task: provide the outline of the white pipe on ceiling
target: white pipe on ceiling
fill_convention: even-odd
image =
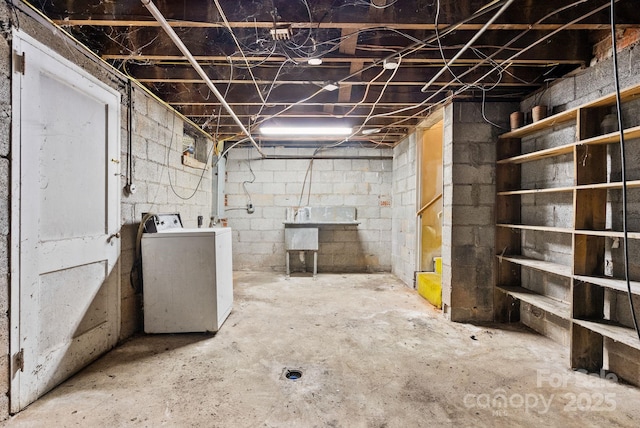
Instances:
[[[425,84],[421,91],[422,92],[426,92],[431,85],[443,74],[445,70],[449,69],[450,65],[454,63],[490,26],[513,2],[515,0],[508,0],[496,13],[472,38],[466,45],[459,50],[457,54],[436,73],[429,82]]]
[[[146,7],[167,34],[182,53],[188,60],[192,66],[204,81],[243,132],[261,155],[264,156],[262,150],[236,114],[218,90],[177,34],[166,20],[162,14],[151,0],[141,0],[142,4]]]

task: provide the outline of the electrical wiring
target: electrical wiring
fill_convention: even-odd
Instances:
[[[367,70],[381,65],[386,60],[391,59],[397,56],[406,56],[435,41],[434,35],[428,38],[405,48],[400,51],[378,60],[360,70],[352,73],[338,81],[338,83],[343,82],[358,75]],[[440,35],[442,37],[456,31],[460,26],[472,21],[497,8],[501,6],[502,2],[494,0],[471,15],[447,27]]]
[[[504,73],[509,75],[518,81],[526,85],[530,85],[535,83],[540,77],[545,75],[545,72],[531,81],[527,81],[521,78],[513,73],[509,71],[507,67],[504,67],[478,49],[473,47],[470,50],[475,53],[478,58],[488,61],[494,68],[497,71],[501,74]]]
[[[336,143],[325,146],[325,148],[329,148],[336,147],[343,144],[350,139],[361,132],[361,131],[371,118],[373,112],[377,106],[385,92],[386,89],[395,76],[400,67],[401,62],[402,58],[398,56],[398,65],[392,72],[390,76],[386,81],[379,94],[377,98],[372,105],[370,110],[368,114],[359,127],[352,134],[340,141]]]
[[[254,126],[262,123],[266,120],[275,118],[285,113],[289,110],[298,105],[305,103],[324,91],[324,89],[320,88],[308,97],[287,105],[286,107],[276,113],[275,113],[256,122]]]
[[[462,84],[460,80],[453,71],[447,61],[444,52],[441,41],[441,38],[439,34],[438,25],[441,4],[440,0],[436,0],[436,11],[434,21],[434,30],[436,37],[435,37],[437,44],[438,50],[443,61],[445,67],[453,77],[455,80]],[[423,89],[422,92],[426,92]]]
[[[557,9],[550,13],[544,16],[537,21],[531,26],[517,35],[491,54],[485,58],[488,61],[492,61],[495,56],[507,49],[514,43],[525,35],[536,25],[540,24],[545,21],[549,18],[558,14],[568,9],[576,6],[589,0],[579,0],[569,4]],[[482,65],[482,63],[479,63],[462,73],[459,77],[463,77],[468,74],[474,71]],[[520,52],[519,55],[521,55],[521,51],[517,51],[516,53]],[[545,39],[549,37],[548,35]],[[555,32],[551,34],[555,34]],[[529,47],[527,50],[531,48]],[[535,43],[538,44],[539,42]]]
[[[511,61],[536,45],[542,42],[570,25],[596,13],[609,6],[602,6],[560,27],[553,32],[539,39],[533,44],[518,51],[507,60],[502,61],[501,65],[511,63]],[[422,107],[445,89],[450,86],[451,82],[441,87],[423,101],[415,105],[392,111],[372,116],[374,117],[381,117],[388,116]],[[544,21],[548,18],[562,11],[589,0],[580,0],[558,9],[553,12],[546,15],[536,22],[536,25]],[[520,33],[491,55],[486,59],[491,59],[499,53],[511,45],[529,31],[529,28]],[[427,111],[432,106],[429,106],[400,121],[394,123],[389,126],[395,126],[420,115]],[[463,73],[458,77],[462,77],[467,74],[478,68],[483,63],[478,63]],[[494,71],[492,70],[472,83],[476,84],[481,81]],[[454,96],[449,96],[435,104],[441,104],[446,100],[452,99]],[[468,89],[464,87],[460,90],[456,91],[455,96]],[[484,8],[491,6],[495,7],[496,3],[494,2]],[[444,36],[441,33],[440,37]]]
[[[246,64],[243,66],[239,64],[236,64],[235,67],[240,69],[249,70],[253,68],[257,67],[267,62],[274,55],[277,46],[274,44],[271,50],[262,52],[255,53],[251,52],[255,55],[267,55],[264,59],[258,62],[253,63],[253,65]],[[230,55],[227,58],[232,59],[238,53],[234,53]]]
[[[143,280],[141,267],[142,267],[141,241],[143,233],[146,227],[147,222],[152,218],[157,218],[156,214],[150,212],[145,214],[141,220],[137,230],[134,262],[129,274],[131,287],[138,293],[142,293],[142,284]]]
[[[307,11],[308,16],[310,24],[311,23],[313,23],[313,19],[311,11],[308,3],[307,0],[301,0]],[[307,42],[311,39],[312,39],[313,29],[309,27],[309,31],[304,42],[297,44],[299,46],[305,46]],[[314,42],[314,51],[315,49],[315,40]],[[289,43],[285,43],[286,46]],[[293,40],[290,41],[293,43]]]
[[[566,23],[518,51],[508,58],[500,62],[500,66],[507,64],[511,64],[513,60],[539,44],[547,40],[566,28],[591,16],[609,7],[610,5],[606,4],[596,8],[585,14]],[[380,117],[389,116],[425,106],[425,105],[451,85],[451,81],[438,89],[431,95],[421,102],[411,106],[375,115],[372,117]],[[412,115],[388,126],[395,126],[402,123],[419,116],[435,105],[441,105],[468,89],[464,87],[455,91],[450,95],[437,102],[430,105],[417,112]],[[474,81],[473,85],[480,82],[493,72],[493,69]],[[580,0],[558,10],[564,10],[572,6],[585,2],[586,0]],[[459,75],[462,77],[481,65],[480,63]],[[555,15],[555,11],[538,20],[536,24],[540,23],[549,17]],[[516,40],[522,37],[521,33],[509,41],[505,46],[510,45]],[[525,33],[530,30],[524,30],[523,33]],[[488,57],[494,57],[495,53]],[[617,2],[621,0],[611,0]]]
[[[214,151],[215,143],[212,143],[211,147],[208,151],[207,156],[198,181],[192,193],[188,196],[183,196],[178,193],[177,192],[173,184],[170,172],[168,175],[168,181],[171,189],[175,196],[182,200],[189,200],[193,198],[197,193],[204,178],[204,176],[207,170],[207,166],[210,162],[213,151]],[[173,123],[172,134],[167,151],[163,168],[169,165],[169,157],[173,143],[175,132],[175,117]]]
[[[308,197],[307,201],[307,205],[309,205],[310,199],[311,185],[314,156],[319,152],[317,148],[312,155],[307,169],[305,175],[298,204],[298,206],[302,206],[302,200],[304,195],[307,179],[308,176],[309,178]]]
[[[251,166],[251,160],[249,155],[249,151],[247,151],[247,159],[246,161],[250,172],[252,176],[251,180],[247,180],[243,181],[242,186],[245,193],[247,197],[247,201],[249,205],[252,205],[252,201],[251,196],[246,186],[247,184],[251,184],[255,182],[256,178],[256,176]]]
[[[231,26],[228,21],[223,9],[220,4],[218,0],[213,0],[219,13],[224,22],[226,27],[230,33],[246,64],[249,66],[249,62],[242,49],[238,40],[235,35]],[[264,102],[259,86],[256,81],[256,79],[252,72],[251,68],[248,68],[250,74],[256,88],[259,98]]]
[[[390,76],[385,83],[385,85],[383,86],[377,99],[376,99],[371,107],[370,111],[365,119],[359,127],[354,133],[353,135],[359,133],[362,129],[369,121],[372,117],[373,112],[382,98],[389,84],[393,79],[400,68],[402,58],[400,55],[397,60],[398,60],[398,64],[396,68],[392,72]]]
[[[438,30],[438,23],[440,12],[441,0],[436,0],[436,9],[434,29],[436,35],[437,47],[445,67],[449,72],[455,81],[465,86],[465,84],[455,73],[446,59]],[[490,62],[500,74],[500,80],[502,77],[502,68],[498,66],[498,64],[490,58],[482,53],[478,48],[471,46],[468,48],[480,58]],[[487,89],[479,85],[474,85],[471,87],[475,87],[481,90],[483,94],[483,103],[482,107],[483,111],[483,116],[487,122],[495,126],[498,126],[487,120],[484,114],[484,100]],[[464,48],[464,46],[460,48],[456,47],[456,50],[459,51]]]
[[[508,128],[499,125],[491,121],[487,118],[485,110],[486,98],[486,90],[482,90],[482,96],[481,113],[484,120],[488,123],[495,127],[500,128],[498,129],[508,130]]]
[[[627,189],[626,166],[625,139],[622,113],[617,51],[615,8],[615,1],[611,0],[610,5],[610,20],[612,43],[613,72],[616,97],[616,108],[620,141],[621,183],[622,181],[622,217],[623,239],[624,277],[627,288],[627,292],[634,329],[640,341],[640,332],[631,287],[629,267],[628,223],[628,202]]]
[[[260,115],[265,107],[273,89],[283,68],[287,63],[288,60],[284,60],[278,69],[268,90],[263,102],[255,116],[257,120]]]
[[[232,61],[229,61],[229,78],[223,96],[226,99],[232,83],[233,79],[233,71],[234,69]],[[218,142],[219,136],[219,132],[220,124],[222,116],[222,110],[220,107],[217,114],[217,120],[215,129],[213,133],[213,140]],[[214,113],[202,124],[202,128],[207,127],[214,116],[216,114]],[[217,144],[214,143],[215,150],[217,155]]]
[[[361,100],[356,103],[349,111],[344,114],[345,117],[350,115],[353,111],[363,103],[365,102],[370,88],[373,82],[374,82],[383,75],[386,70],[383,67],[382,70],[371,80],[367,83],[365,91],[363,96]]]
[[[432,83],[433,84],[438,77],[441,76],[445,69],[450,70],[450,65],[462,56],[462,55],[489,27],[515,0],[507,0],[495,14],[485,23],[481,29],[477,31],[471,39],[462,48],[458,50],[455,56],[451,60],[447,61],[445,59],[445,66],[429,80],[421,90],[421,92],[426,92]],[[439,35],[435,38],[439,41]],[[437,0],[438,5],[441,3]]]
[[[374,1],[375,0],[369,0],[371,1],[367,2],[369,6],[373,7],[377,9],[385,9],[392,6],[396,4],[399,0],[395,0],[392,2],[391,3],[380,6],[375,4]]]

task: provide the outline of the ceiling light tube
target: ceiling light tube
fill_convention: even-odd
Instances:
[[[373,128],[369,129],[366,129],[361,132],[362,135],[367,135],[376,134],[381,132],[381,128]]]
[[[260,129],[261,134],[268,136],[344,136],[352,134],[352,128],[344,126],[278,126],[274,125],[268,126],[261,126]]]
[[[199,64],[174,30],[168,23],[162,14],[151,0],[141,0],[142,4],[145,6],[178,48],[188,60],[192,66],[230,115],[242,131],[256,148],[259,154],[263,156],[265,155],[257,143],[228,103]]]

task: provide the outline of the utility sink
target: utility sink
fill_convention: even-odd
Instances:
[[[291,226],[328,225],[357,225],[360,223],[356,221],[356,208],[344,206],[304,206],[302,207],[289,207],[286,211],[286,219],[284,223],[287,226]]]
[[[318,228],[322,226],[341,225],[347,226],[360,224],[356,220],[356,207],[335,206],[319,207],[305,206],[303,207],[290,207],[286,209],[285,232],[286,274],[287,279],[290,275],[290,270],[289,255],[290,251],[313,251],[314,260],[313,275],[316,279],[317,271],[317,253],[319,248],[318,241]]]

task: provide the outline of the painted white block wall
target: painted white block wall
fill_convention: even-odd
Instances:
[[[416,270],[416,224],[417,201],[416,197],[417,185],[417,137],[414,133],[393,148],[394,155],[393,166],[394,173],[393,180],[393,213],[392,236],[392,272],[408,285],[414,287],[414,274]]]
[[[303,205],[318,206],[356,206],[359,226],[324,226],[319,230],[318,272],[370,272],[391,270],[391,245],[392,151],[388,149],[338,148],[321,152],[317,157],[332,157],[328,159],[315,159],[308,176],[312,149],[286,148],[265,148],[266,154],[301,158],[295,159],[259,159],[256,149],[240,148],[230,150],[227,165],[226,192],[228,226],[234,230],[234,268],[240,270],[264,270],[285,271],[284,222],[286,208]],[[301,270],[302,266],[297,257],[292,257],[292,271]],[[256,211],[250,215],[245,209],[250,199]],[[311,266],[312,258],[307,256],[307,266]],[[309,191],[309,176],[312,185]]]

